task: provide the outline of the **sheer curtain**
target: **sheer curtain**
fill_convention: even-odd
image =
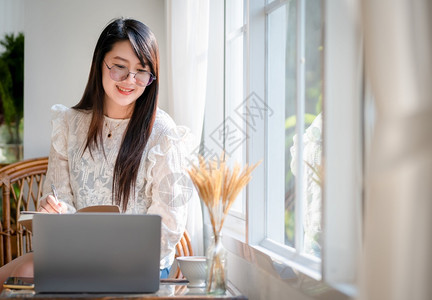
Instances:
[[[431,272],[432,268],[432,216],[432,69],[432,1],[428,0],[364,0],[363,5],[366,70],[368,74],[376,101],[376,123],[367,175],[365,214],[365,234],[362,283],[360,293],[362,299],[396,300],[409,299],[431,299],[432,295]]]
[[[167,38],[169,93],[168,107],[169,113],[178,125],[184,125],[190,128],[195,137],[194,152],[198,153],[199,145],[203,127],[207,76],[209,17],[209,0],[166,0]],[[187,228],[192,240],[192,245],[196,254],[204,254],[203,247],[203,232],[201,204],[196,193],[191,200]]]

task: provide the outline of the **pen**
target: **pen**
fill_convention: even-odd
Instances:
[[[53,192],[54,197],[57,202],[58,204],[59,202],[57,192],[55,187],[54,184],[51,184],[52,194]]]

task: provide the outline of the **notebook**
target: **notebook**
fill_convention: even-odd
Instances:
[[[40,293],[152,293],[159,289],[160,265],[161,217],[156,215],[137,215],[110,213],[82,213],[80,214],[35,214],[33,220],[34,277],[35,283],[35,292]]]
[[[83,208],[76,211],[76,213],[89,212],[113,212],[120,213],[120,207],[117,205],[96,205],[92,206],[88,206]],[[44,212],[32,211],[21,211],[17,222],[24,226],[28,230],[32,232],[33,231],[32,226],[32,220],[35,214],[44,214]]]

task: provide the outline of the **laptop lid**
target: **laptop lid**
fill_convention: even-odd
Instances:
[[[107,293],[125,292],[132,293],[148,293],[159,290],[161,229],[161,217],[156,215],[135,215],[111,213],[83,213],[79,214],[36,214],[33,219],[34,237],[33,235],[35,292],[84,292]]]

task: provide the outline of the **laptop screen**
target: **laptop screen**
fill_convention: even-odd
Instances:
[[[152,293],[159,289],[160,248],[161,240],[161,217],[156,215],[135,215],[111,213],[83,213],[79,214],[38,214],[33,217],[33,230],[35,291],[56,293],[69,292],[86,292],[109,293],[115,292],[142,293]]]

